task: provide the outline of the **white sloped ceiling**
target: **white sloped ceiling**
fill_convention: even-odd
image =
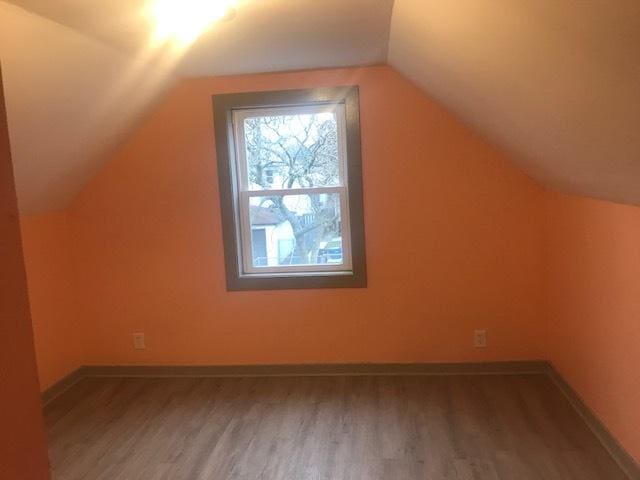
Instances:
[[[150,23],[139,15],[147,0],[0,0],[0,47],[19,200],[22,213],[35,213],[64,208],[101,166],[149,108],[180,76],[215,75],[380,63],[387,61],[480,133],[512,153],[515,162],[532,177],[553,189],[640,205],[640,2],[636,0],[361,0],[239,0],[234,20],[215,24],[181,59],[165,57],[148,49]]]
[[[141,13],[149,0],[14,0],[10,2],[0,1],[0,53],[5,83],[10,132],[20,208],[22,213],[35,213],[64,208],[113,152],[143,114],[180,76],[215,75],[381,63],[385,61],[393,0],[239,0],[234,19],[214,25],[180,58],[150,48],[151,24]]]
[[[170,78],[157,64],[150,64],[144,81],[140,82],[136,72],[139,67],[134,58],[69,28],[0,1],[0,59],[3,73],[16,185],[21,212],[32,213],[62,209],[100,167],[154,99],[160,95]]]
[[[636,0],[439,0],[396,0],[392,20],[388,61],[474,128],[514,154],[513,159],[531,176],[553,189],[627,203],[640,204],[640,3]]]

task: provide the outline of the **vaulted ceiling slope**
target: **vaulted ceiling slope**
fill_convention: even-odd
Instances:
[[[178,77],[217,75],[383,63],[386,58],[393,0],[239,0],[234,20],[217,24],[207,32],[182,56],[150,47],[152,25],[142,13],[150,0],[13,0],[9,2],[0,1],[0,53],[5,81],[10,132],[21,213],[35,213],[64,208],[96,172],[141,117]]]
[[[636,0],[454,0],[396,0],[393,14],[388,61],[478,131],[513,153],[513,157],[530,176],[556,190],[640,205],[640,2]]]
[[[394,0],[239,0],[234,20],[215,24],[184,56],[172,57],[149,48],[151,25],[140,13],[149,0],[0,0],[0,58],[3,68],[20,208],[24,214],[64,208],[151,107],[179,77],[229,74],[380,63],[387,61],[478,131],[513,153],[513,158],[527,174],[553,189],[640,205],[640,2],[636,0]]]
[[[7,113],[19,204],[22,213],[33,213],[59,209],[65,206],[108,158],[114,147],[127,133],[148,105],[160,92],[168,77],[158,75],[139,84],[137,78],[126,77],[135,71],[135,61],[123,53],[67,27],[0,1],[0,56],[6,92]]]

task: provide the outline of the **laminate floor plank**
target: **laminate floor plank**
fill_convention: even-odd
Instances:
[[[426,480],[626,480],[625,476],[557,388],[545,375],[522,375],[262,377],[248,378],[85,378],[44,408],[54,480]]]

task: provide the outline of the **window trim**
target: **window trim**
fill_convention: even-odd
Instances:
[[[363,206],[362,170],[359,116],[359,94],[357,86],[347,86],[306,90],[292,90],[213,95],[214,124],[224,251],[227,291],[319,288],[366,288],[366,272]],[[236,150],[233,117],[234,110],[244,110],[282,107],[286,108],[309,106],[315,109],[324,105],[337,103],[344,105],[346,125],[346,137],[344,142],[347,158],[346,184],[341,187],[324,187],[337,190],[346,187],[347,205],[347,219],[350,232],[351,271],[345,271],[342,264],[339,270],[322,270],[299,272],[278,272],[250,273],[243,273],[241,246],[242,237],[240,231],[242,219],[235,213],[241,211],[235,201],[241,193],[237,189],[239,179],[235,167]],[[260,195],[261,190],[247,191],[242,195]]]

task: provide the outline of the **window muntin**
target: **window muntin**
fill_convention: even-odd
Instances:
[[[288,273],[292,274],[325,273],[348,273],[352,272],[348,189],[345,106],[341,103],[285,107],[233,110],[232,119],[236,155],[234,161],[236,197],[235,201],[239,231],[240,275]],[[282,254],[283,245],[292,245],[292,251]]]

